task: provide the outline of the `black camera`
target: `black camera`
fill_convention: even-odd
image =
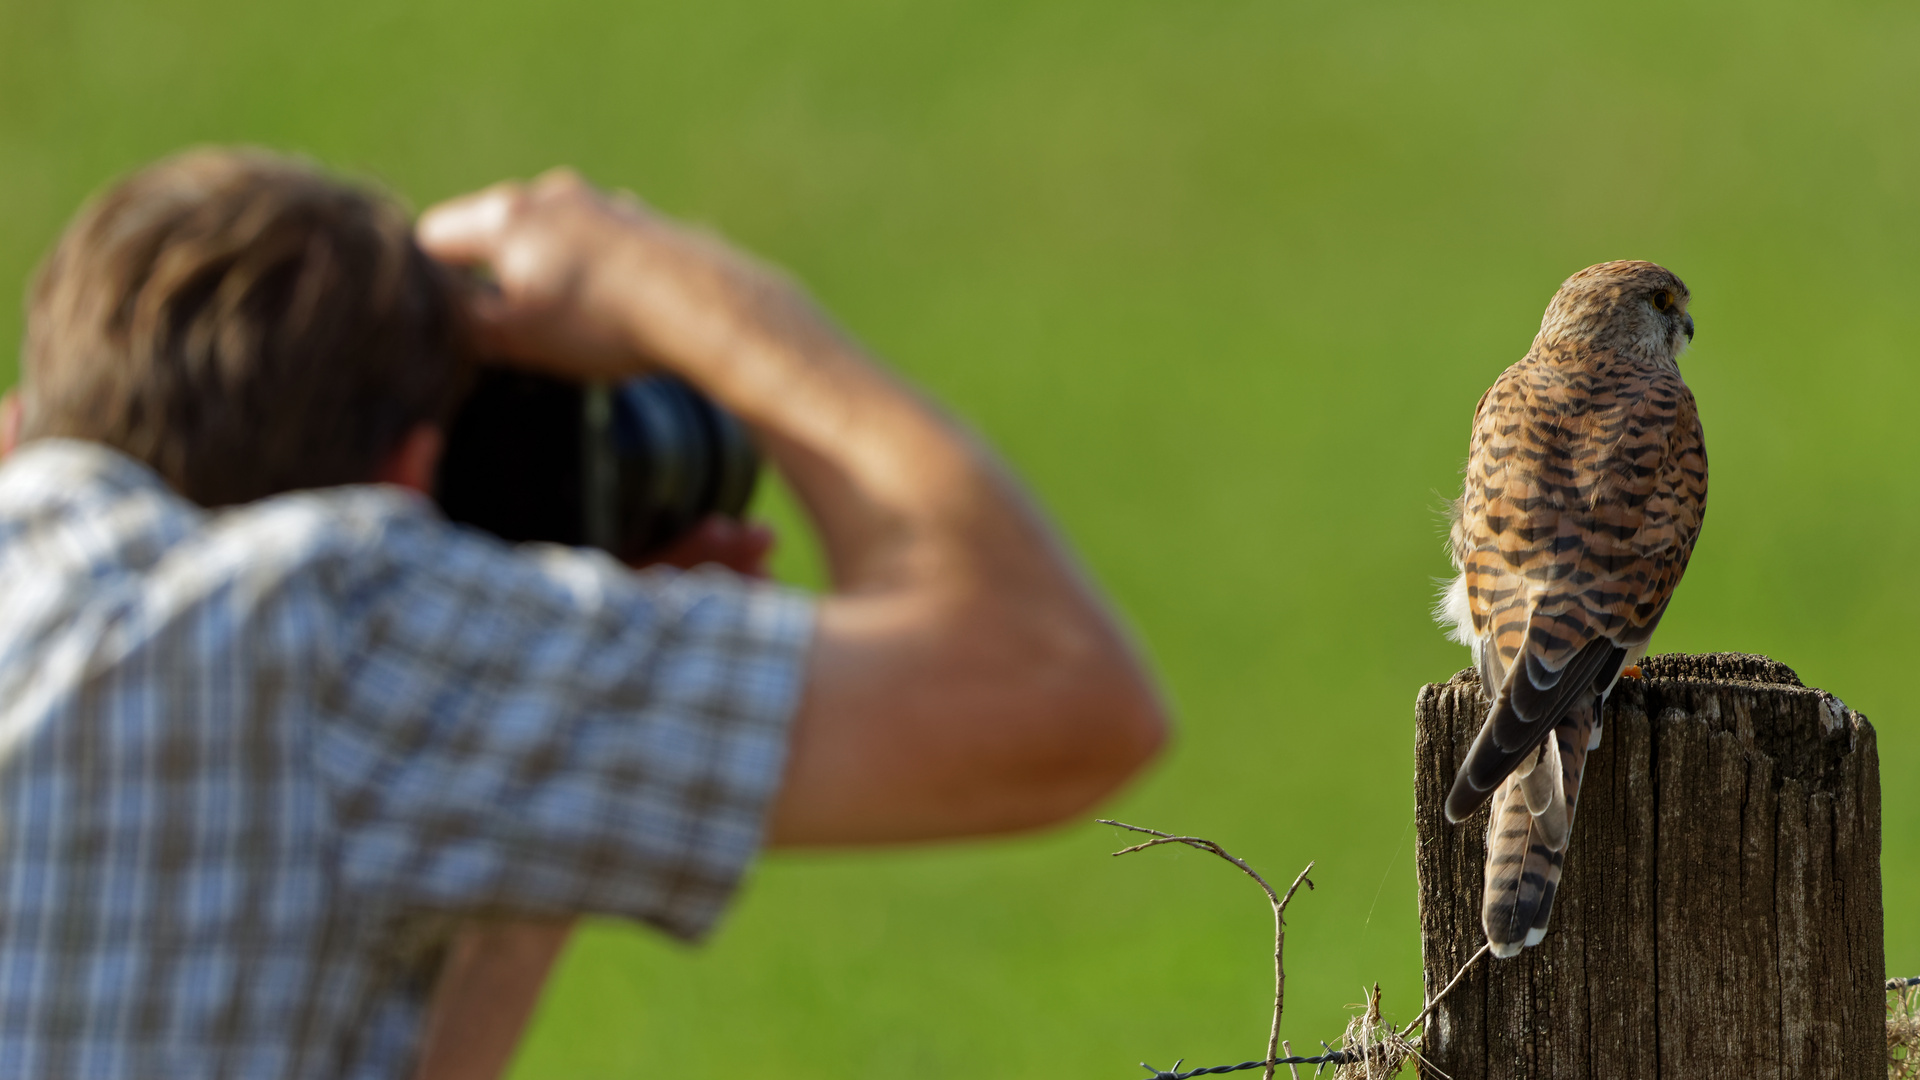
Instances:
[[[483,529],[510,541],[541,541],[598,547],[628,561],[641,561],[668,547],[710,514],[742,515],[757,481],[761,457],[748,429],[738,420],[677,378],[660,374],[611,385],[588,385],[505,368],[482,367],[470,394],[451,422],[436,485],[436,500],[450,519]]]

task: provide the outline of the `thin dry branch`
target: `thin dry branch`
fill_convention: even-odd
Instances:
[[[1274,963],[1276,984],[1273,1019],[1267,1053],[1269,1063],[1278,1056],[1281,1018],[1284,1005],[1284,990],[1285,978],[1283,960],[1284,938],[1284,922],[1283,915],[1286,907],[1302,882],[1314,888],[1307,875],[1314,864],[1310,861],[1274,907],[1275,925],[1275,948]],[[1263,1074],[1265,1080],[1273,1080],[1274,1066],[1270,1063]]]
[[[1280,1029],[1284,1006],[1285,979],[1283,958],[1285,925],[1284,914],[1287,905],[1303,882],[1312,890],[1313,884],[1307,876],[1315,863],[1309,862],[1282,896],[1277,894],[1271,885],[1245,861],[1229,853],[1216,842],[1200,837],[1180,836],[1108,819],[1097,819],[1100,823],[1151,836],[1156,838],[1112,853],[1115,857],[1167,844],[1180,844],[1212,853],[1232,864],[1260,885],[1269,900],[1275,923],[1274,967],[1275,983],[1273,1015],[1263,1080],[1273,1080],[1280,1044]]]
[[[1146,1067],[1158,1077],[1186,1077],[1264,1067],[1263,1080],[1272,1080],[1277,1065],[1286,1063],[1295,1080],[1299,1079],[1290,1044],[1279,1039],[1284,1005],[1285,976],[1283,963],[1286,908],[1302,883],[1315,887],[1307,875],[1315,865],[1311,861],[1283,894],[1277,892],[1266,879],[1247,863],[1205,837],[1173,834],[1109,819],[1096,819],[1101,823],[1154,838],[1112,853],[1115,857],[1176,843],[1209,852],[1230,863],[1258,884],[1266,895],[1275,918],[1275,992],[1273,1020],[1265,1059],[1180,1073],[1178,1062],[1171,1073]],[[1379,1080],[1396,1075],[1410,1058],[1419,1059],[1429,1070],[1433,1066],[1418,1054],[1421,1037],[1413,1034],[1490,948],[1486,945],[1474,953],[1413,1021],[1397,1031],[1381,1021],[1379,986],[1375,984],[1359,1015],[1349,1024],[1339,1052],[1330,1051],[1322,1058],[1298,1060],[1339,1062],[1339,1080]]]
[[[1397,1034],[1404,1039],[1414,1028],[1422,1023],[1448,994],[1457,986],[1470,968],[1483,956],[1489,952],[1491,944],[1487,943],[1474,953],[1461,967],[1441,991],[1431,1000],[1426,1005],[1418,1016]]]

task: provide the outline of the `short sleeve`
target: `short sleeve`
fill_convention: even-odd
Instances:
[[[811,602],[801,593],[716,570],[632,572],[597,553],[549,547],[511,547],[433,519],[390,529],[368,567],[348,576],[336,665],[313,753],[335,809],[340,871],[349,890],[434,908],[515,913],[600,913],[643,920],[685,939],[710,928],[760,847],[766,816],[780,780],[813,622]]]

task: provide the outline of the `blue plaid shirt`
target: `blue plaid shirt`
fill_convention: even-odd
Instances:
[[[622,915],[691,939],[711,926],[758,848],[800,686],[812,608],[800,595],[719,572],[635,574],[596,554],[546,547],[513,548],[447,523],[422,499],[395,488],[366,486],[297,493],[210,515],[176,496],[148,469],[99,445],[50,440],[26,446],[0,468],[0,1077],[403,1077],[412,1067],[426,997],[452,920],[475,913]]]

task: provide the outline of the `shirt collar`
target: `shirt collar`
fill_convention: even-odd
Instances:
[[[159,491],[172,493],[165,481],[151,467],[102,443],[70,438],[44,438],[29,441],[20,446],[0,464],[0,491],[12,489],[24,481],[29,487],[50,491],[106,488],[122,492]]]
[[[126,495],[148,493],[164,495],[196,510],[205,511],[180,495],[150,466],[114,448],[98,442],[71,438],[40,438],[22,444],[0,464],[0,500],[17,507],[23,498],[34,502],[32,492],[49,501],[61,501],[83,491]],[[368,484],[347,485],[337,490],[360,490],[371,492],[420,513],[437,513],[433,500],[417,492],[391,484]]]

